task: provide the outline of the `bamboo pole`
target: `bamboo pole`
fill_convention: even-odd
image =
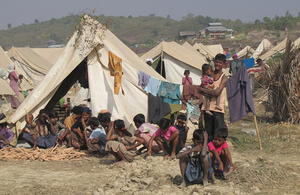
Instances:
[[[259,131],[257,122],[256,115],[254,115],[254,119],[256,131],[259,143],[259,147],[261,151],[262,149],[262,145]]]

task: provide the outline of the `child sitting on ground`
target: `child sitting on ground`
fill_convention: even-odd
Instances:
[[[203,130],[198,129],[194,131],[192,141],[193,141],[193,145],[189,145],[183,148],[177,155],[177,159],[180,159],[180,167],[182,178],[182,182],[180,186],[181,187],[186,187],[187,181],[192,183],[196,183],[198,184],[202,182],[204,186],[208,184],[208,179],[210,179],[213,171],[210,165],[210,157],[207,150],[208,137],[207,132]]]
[[[26,124],[22,132],[24,131],[28,133],[32,136],[34,142],[33,145],[33,150],[35,150],[37,145],[37,141],[38,133],[37,129],[34,127],[36,127],[36,123],[33,121],[33,117],[34,118],[32,114],[28,113],[27,113],[25,117]]]
[[[119,162],[116,164],[121,164],[127,162],[132,162],[136,153],[136,147],[142,144],[143,144],[144,140],[138,137],[132,136],[132,134],[126,130],[124,121],[119,119],[114,121],[114,130],[117,134],[112,135],[112,129],[110,129],[107,135],[106,139],[107,141],[105,149],[106,152],[112,153]]]
[[[142,150],[143,150],[148,148],[149,142],[152,136],[157,130],[157,128],[153,125],[149,123],[145,123],[145,116],[142,114],[137,114],[134,118],[133,120],[137,129],[134,135],[143,139],[144,139],[143,147],[138,150],[137,153],[138,155],[141,154]],[[155,141],[154,141],[152,145],[152,150],[156,153],[157,153],[161,150],[160,149]]]
[[[227,145],[226,139],[228,135],[228,130],[225,128],[219,128],[221,129],[216,129],[214,133],[214,140],[208,143],[208,147],[212,161],[212,167],[215,168],[215,160],[217,161],[218,165],[218,169],[215,173],[218,173],[219,170],[221,172],[217,175],[214,176],[223,176],[223,179],[227,179],[229,169],[231,171],[236,170],[235,169],[235,165],[232,161],[231,154],[229,150],[228,143]],[[230,167],[231,165],[231,170],[230,169],[229,165]]]
[[[158,124],[160,128],[154,133],[149,142],[148,151],[148,155],[151,156],[152,151],[152,147],[153,141],[157,141],[156,142],[160,148],[161,149],[162,149],[164,153],[164,157],[168,157],[169,155],[172,159],[176,158],[176,154],[182,149],[182,141],[181,141],[179,136],[179,132],[174,126],[170,126],[170,120],[168,119],[163,118],[159,120]]]
[[[175,125],[176,129],[180,130],[179,131],[179,135],[182,140],[183,147],[185,144],[187,139],[187,135],[189,128],[186,123],[187,118],[186,115],[181,114],[177,116],[177,121],[176,119]]]
[[[208,64],[203,64],[202,69],[201,87],[202,86],[204,88],[214,89],[214,83],[213,76],[212,78],[213,72],[212,67]],[[205,107],[205,112],[210,115],[214,115],[210,112],[210,97],[208,97],[204,96],[203,104]],[[219,110],[221,110],[223,109],[219,106],[220,102],[220,97],[218,96],[216,100],[216,106],[215,108]]]
[[[98,119],[100,123],[100,124],[104,129],[106,133],[106,136],[111,129],[113,133],[111,134],[115,134],[114,129],[114,121],[111,121],[111,115],[108,110],[101,110],[98,115]]]
[[[89,125],[92,131],[89,137],[86,141],[88,149],[90,153],[98,152],[101,154],[105,154],[106,137],[106,133],[103,127],[99,127],[99,122],[98,118],[94,117],[91,117],[89,123]]]
[[[58,122],[58,118],[59,120],[57,112],[53,110],[54,111],[49,112],[49,117],[54,128],[55,132],[57,135],[57,140],[60,145],[64,145],[64,141],[65,143],[66,141],[67,147],[71,147],[72,143],[71,142],[71,130],[68,128],[63,124],[59,121]]]

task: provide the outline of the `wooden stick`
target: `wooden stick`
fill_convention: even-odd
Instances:
[[[259,131],[257,122],[256,115],[254,115],[254,119],[256,131],[259,143],[259,147],[261,151],[262,149],[262,145]]]

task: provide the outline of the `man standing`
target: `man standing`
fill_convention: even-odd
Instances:
[[[206,110],[205,105],[202,106],[201,113],[201,117],[203,117],[204,115],[205,125],[205,129],[207,130],[208,136],[208,142],[212,141],[214,138],[213,139],[215,129],[224,128],[224,123],[225,125],[224,118],[224,105],[226,86],[228,79],[222,71],[222,69],[225,64],[226,60],[226,56],[223,54],[217,54],[215,57],[214,66],[215,64],[215,69],[213,77],[214,81],[214,89],[207,89],[200,86],[198,90],[198,92],[207,97],[211,99],[209,111],[213,114],[211,115],[210,115],[204,112]],[[218,96],[220,96],[220,102],[219,106],[223,109],[222,110],[216,109],[216,101]]]

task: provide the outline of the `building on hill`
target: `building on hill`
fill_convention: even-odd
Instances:
[[[206,28],[200,31],[199,30],[199,34],[203,35],[208,36],[211,38],[225,38],[227,33],[227,31],[232,33],[233,30],[231,29],[227,29],[224,27],[223,27],[221,23],[209,23],[209,27]]]
[[[180,38],[187,40],[193,39],[197,36],[196,35],[195,31],[180,31],[179,34]]]

